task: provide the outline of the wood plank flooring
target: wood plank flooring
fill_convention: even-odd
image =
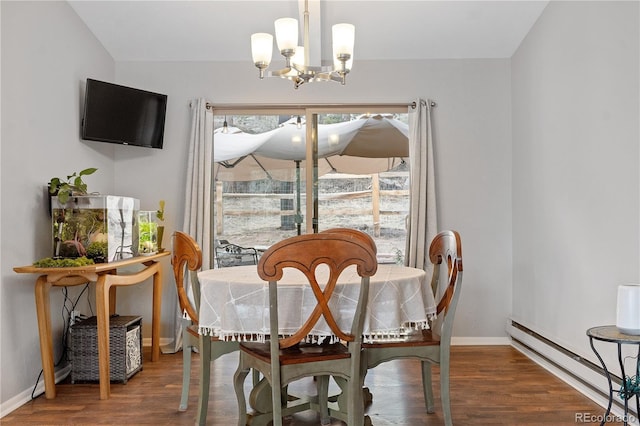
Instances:
[[[451,383],[452,416],[455,425],[574,425],[582,423],[576,416],[601,416],[605,410],[509,346],[454,346],[452,350]],[[197,401],[197,354],[195,354],[188,411],[182,413],[177,410],[181,390],[182,354],[163,354],[159,362],[150,362],[150,352],[146,347],[143,369],[124,384],[112,383],[110,400],[100,401],[98,384],[57,384],[57,399],[47,401],[42,394],[0,420],[1,425],[189,425],[194,423]],[[411,360],[384,363],[368,373],[365,383],[373,393],[373,401],[366,411],[375,426],[398,425],[443,425],[440,401],[438,368],[434,368],[434,390],[436,397],[436,414],[426,414],[422,395],[419,362]],[[236,366],[237,354],[228,354],[216,361],[212,367],[211,390],[207,425],[229,426],[237,424],[237,407],[231,379]],[[286,423],[291,426],[305,426],[319,424],[319,419],[314,413],[293,416]],[[303,382],[300,387],[312,387],[310,382]],[[343,424],[335,420],[334,425]]]

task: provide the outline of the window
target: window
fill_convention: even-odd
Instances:
[[[261,251],[278,241],[294,235],[320,231],[335,227],[347,227],[363,230],[372,236],[378,245],[379,261],[386,263],[403,262],[406,236],[406,218],[409,210],[408,119],[405,107],[402,111],[380,112],[369,114],[354,111],[320,111],[307,109],[280,111],[275,114],[244,114],[239,110],[226,115],[214,110],[214,187],[213,228],[217,244],[227,242]],[[309,120],[311,137],[307,138],[307,120]]]

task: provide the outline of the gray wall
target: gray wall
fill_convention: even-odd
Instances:
[[[92,190],[139,198],[143,209],[154,209],[159,198],[167,200],[167,235],[181,227],[186,150],[190,123],[188,102],[202,96],[215,103],[254,104],[293,103],[408,103],[418,96],[431,98],[439,103],[434,115],[435,146],[438,182],[440,227],[459,229],[465,244],[465,286],[455,333],[459,337],[504,339],[504,323],[510,312],[511,265],[510,73],[509,60],[480,60],[422,61],[398,63],[358,63],[347,86],[320,83],[295,91],[287,82],[274,79],[260,81],[250,60],[239,63],[114,63],[64,2],[20,3],[2,2],[2,86],[2,118],[5,125],[2,129],[2,298],[2,409],[11,409],[11,399],[27,398],[41,368],[33,293],[34,277],[15,274],[11,268],[48,255],[50,227],[41,188],[51,177],[94,165],[100,171],[89,179]],[[155,150],[79,141],[78,133],[83,80],[89,76],[168,94],[169,99],[164,150]],[[139,313],[150,322],[151,285],[144,285],[118,290],[118,313]],[[165,285],[163,297],[162,337],[172,338],[175,299],[169,264],[165,262]],[[53,290],[52,313],[60,312],[63,306],[58,290]],[[54,318],[56,333],[54,340],[59,354],[60,319]],[[396,80],[390,78],[399,68],[404,74]]]
[[[86,179],[90,190],[109,194],[114,188],[114,149],[108,146],[94,146],[80,141],[79,134],[82,98],[85,78],[89,75],[109,80],[115,77],[115,63],[66,2],[4,2],[0,2],[1,14],[2,153],[0,177],[1,181],[0,300],[0,336],[1,376],[0,399],[4,406],[12,398],[20,399],[30,394],[41,368],[34,296],[35,276],[17,275],[12,270],[13,266],[27,265],[37,259],[51,255],[51,220],[48,214],[44,188],[51,177],[67,175],[88,167],[98,167],[98,172]],[[54,327],[55,359],[60,355],[62,298],[60,290],[53,290],[51,309]]]
[[[551,2],[512,59],[513,153],[513,317],[559,343],[596,362],[585,334],[588,327],[615,323],[617,285],[638,281],[640,267],[639,242],[639,139],[639,10],[637,2]]]
[[[462,234],[465,257],[465,287],[455,333],[459,337],[484,338],[505,337],[504,324],[510,312],[511,294],[511,220],[510,75],[509,60],[431,60],[405,62],[398,64],[359,62],[345,87],[332,83],[311,85],[295,91],[288,81],[277,79],[259,80],[255,69],[250,62],[230,63],[117,63],[117,80],[123,84],[161,90],[168,95],[168,115],[164,149],[144,156],[130,155],[128,150],[117,150],[116,173],[116,191],[127,190],[152,207],[157,199],[166,199],[169,231],[181,228],[183,219],[181,209],[190,120],[188,106],[190,99],[204,97],[214,104],[325,103],[409,103],[417,96],[430,97],[439,103],[434,114],[436,167],[440,228],[455,228]],[[124,309],[143,309],[143,315],[150,315],[147,304],[135,304],[135,297],[122,297],[122,302],[131,301],[131,306],[122,305]],[[166,286],[164,313],[172,310],[173,291]],[[142,287],[123,288],[119,294],[138,294],[149,291]],[[387,80],[393,69],[403,69],[403,77],[395,81]],[[148,171],[143,179],[140,170]]]
[[[0,2],[2,25],[2,113],[0,289],[1,404],[4,413],[14,401],[27,398],[40,370],[39,347],[33,293],[33,277],[16,275],[11,269],[49,254],[50,225],[41,188],[51,177],[93,166],[100,170],[88,179],[92,190],[140,198],[142,209],[155,209],[158,199],[167,199],[167,235],[181,227],[185,162],[190,121],[188,102],[201,96],[216,104],[408,103],[418,96],[435,99],[434,128],[440,228],[457,228],[463,239],[465,262],[464,289],[455,330],[456,338],[483,342],[505,338],[504,326],[512,311],[512,286],[514,313],[576,345],[592,317],[595,324],[611,319],[603,305],[618,281],[638,281],[638,56],[637,4],[610,7],[574,2],[550,6],[513,60],[498,60],[435,60],[394,63],[357,62],[347,85],[317,84],[294,91],[287,82],[271,79],[260,81],[250,60],[238,63],[114,63],[65,2]],[[80,141],[78,133],[83,80],[88,76],[169,94],[169,100],[164,150],[154,150]],[[118,291],[118,312],[140,314],[150,320],[151,285],[144,285]],[[161,336],[172,338],[175,297],[167,261]],[[59,291],[53,290],[52,313],[63,310]],[[613,47],[612,54],[599,49],[595,67],[591,45]],[[569,254],[565,265],[548,251]],[[562,309],[554,309],[554,293],[563,298]],[[56,343],[62,329],[55,314]],[[605,28],[596,36],[586,33],[589,28]],[[579,301],[568,304],[577,288]],[[391,76],[400,69],[403,76],[393,80]]]

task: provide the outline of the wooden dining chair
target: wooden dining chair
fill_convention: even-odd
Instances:
[[[364,406],[362,396],[363,374],[360,363],[362,335],[368,297],[369,278],[375,274],[377,267],[375,252],[362,238],[338,233],[318,233],[298,236],[286,239],[270,247],[262,256],[258,264],[258,275],[264,280],[269,282],[269,330],[271,338],[266,343],[252,342],[241,342],[239,365],[234,377],[234,386],[238,401],[239,415],[238,426],[244,426],[247,421],[247,411],[244,390],[244,381],[251,367],[259,370],[271,386],[271,414],[274,426],[281,426],[283,416],[315,407],[310,399],[302,398],[291,401],[282,391],[289,383],[304,377],[320,377],[337,376],[346,379],[348,425],[362,425],[364,421]],[[278,283],[287,267],[303,272],[310,290],[314,294],[317,304],[305,322],[290,335],[280,335],[278,316]],[[349,330],[344,330],[339,327],[330,306],[338,295],[334,293],[340,273],[350,265],[356,265],[360,277],[359,294],[355,312],[339,312],[348,318]],[[309,335],[322,317],[335,337],[335,343],[306,343]],[[323,287],[316,279],[316,269],[321,265],[329,269],[329,279]],[[326,401],[319,401],[321,417],[326,411]]]
[[[377,247],[375,242],[372,237],[368,234],[364,232],[351,228],[331,228],[324,231],[321,231],[321,233],[341,233],[345,235],[349,235],[359,239],[371,247],[371,248],[377,255]]]
[[[191,358],[192,348],[197,348],[200,354],[202,368],[200,372],[199,395],[198,409],[196,417],[197,424],[202,425],[206,424],[210,379],[210,363],[224,354],[238,350],[238,343],[221,340],[214,336],[200,336],[198,332],[198,314],[200,303],[200,287],[197,274],[202,265],[202,252],[196,241],[186,233],[176,231],[172,238],[172,264],[180,309],[183,314],[182,334],[183,338],[183,373],[182,390],[179,411],[187,410],[191,368]],[[202,339],[203,345],[199,344]],[[189,294],[193,295],[191,300]]]
[[[395,359],[408,358],[419,359],[422,363],[423,392],[428,413],[434,413],[434,400],[431,379],[431,364],[440,365],[440,387],[444,421],[447,426],[452,425],[449,390],[450,344],[455,312],[460,293],[463,268],[462,259],[462,249],[460,236],[457,231],[448,230],[441,232],[434,237],[429,250],[429,258],[434,267],[430,285],[437,302],[437,318],[432,321],[428,330],[420,330],[399,341],[363,343],[364,352],[363,357],[368,370],[373,368],[381,363]],[[440,271],[441,267],[447,273],[441,278]]]

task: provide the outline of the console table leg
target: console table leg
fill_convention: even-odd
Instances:
[[[52,340],[49,291],[52,285],[48,282],[47,276],[39,276],[36,282],[35,291],[36,308],[38,324],[41,356],[46,399],[52,399],[56,397],[54,364],[53,357],[53,349]]]
[[[97,324],[98,344],[99,377],[100,393],[100,399],[109,399],[110,395],[110,359],[109,336],[109,321],[110,297],[109,299],[110,289],[109,274],[100,275],[96,283]]]
[[[156,263],[152,266],[155,270],[153,277],[153,281],[152,328],[152,348],[151,361],[158,361],[160,357],[160,325],[161,317],[162,295],[162,269],[160,263]]]

